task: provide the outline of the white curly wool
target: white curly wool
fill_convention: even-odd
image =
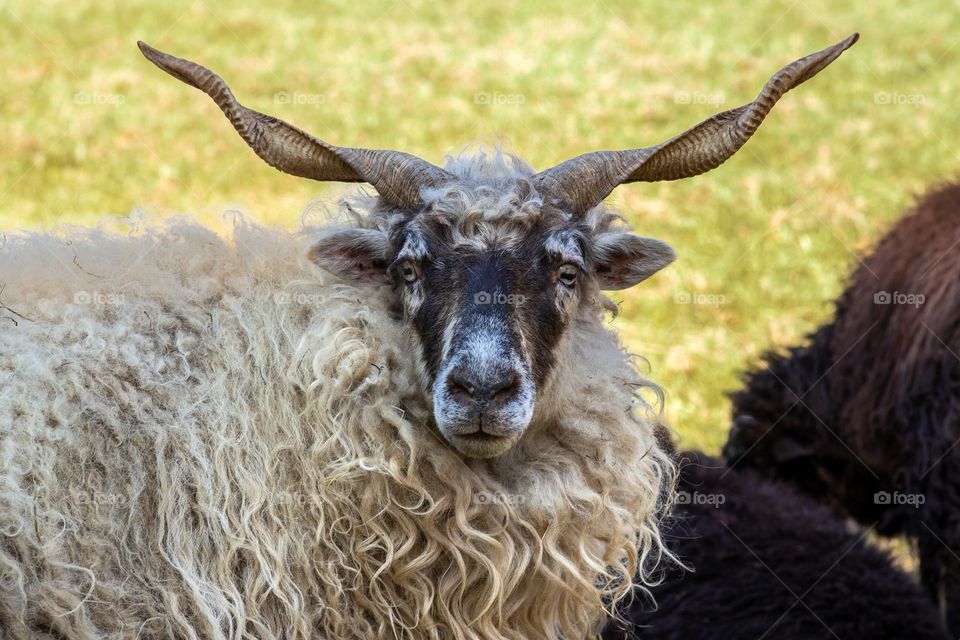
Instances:
[[[437,436],[411,354],[412,340],[390,309],[390,288],[358,288],[337,282],[304,259],[312,230],[293,234],[237,220],[229,239],[183,219],[121,235],[90,229],[8,234],[0,249],[0,600],[0,626],[7,640],[46,638],[569,638],[594,636],[614,603],[627,595],[661,553],[656,517],[671,486],[672,466],[656,440],[656,417],[634,392],[637,385],[656,388],[640,378],[597,309],[586,309],[561,346],[550,397],[519,445],[495,461],[465,460]]]

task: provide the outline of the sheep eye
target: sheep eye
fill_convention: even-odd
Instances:
[[[419,279],[419,272],[415,265],[411,262],[406,262],[401,265],[400,271],[401,275],[405,282],[412,283]]]
[[[579,269],[576,265],[567,263],[561,266],[558,270],[558,278],[565,286],[573,286],[577,279],[579,273]]]

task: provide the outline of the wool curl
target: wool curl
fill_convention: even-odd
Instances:
[[[258,226],[238,216],[228,239],[183,218],[121,235],[94,228],[10,234],[0,250],[2,329],[0,333],[0,625],[10,638],[447,638],[460,639],[596,637],[612,610],[648,582],[663,554],[658,521],[673,492],[673,464],[657,441],[660,417],[637,390],[660,390],[639,375],[597,306],[586,304],[559,348],[556,369],[533,423],[516,447],[495,460],[466,460],[439,437],[415,367],[409,335],[393,312],[389,288],[357,288],[322,273],[303,258],[317,227],[293,233]],[[354,211],[364,225],[376,225],[383,211]]]

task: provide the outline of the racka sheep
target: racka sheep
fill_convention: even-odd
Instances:
[[[872,256],[865,259],[837,303],[833,320],[810,336],[810,343],[782,355],[768,355],[766,366],[748,375],[745,388],[733,395],[735,422],[724,451],[730,465],[749,467],[788,483],[887,535],[905,533],[917,539],[923,582],[939,605],[955,635],[960,632],[960,452],[960,278],[960,185],[933,190],[882,239]]]
[[[254,151],[277,169],[318,180],[369,182],[378,194],[345,200],[351,223],[296,236],[239,223],[230,242],[185,221],[120,237],[93,230],[72,230],[64,237],[25,233],[8,235],[0,257],[4,330],[0,339],[0,624],[8,638],[176,637],[181,638],[577,638],[597,636],[609,609],[634,589],[662,553],[657,520],[672,491],[672,461],[656,442],[656,415],[635,392],[653,386],[638,375],[614,334],[603,326],[604,290],[623,289],[648,278],[675,258],[667,244],[631,234],[601,202],[621,182],[679,179],[715,168],[741,147],[782,94],[820,71],[856,40],[856,36],[781,69],[749,105],[716,116],[672,140],[648,149],[589,153],[537,174],[519,160],[478,157],[450,161],[444,169],[404,153],[333,146],[237,102],[222,79],[201,66],[140,45],[158,67],[209,94]]]
[[[689,451],[680,458],[678,503],[671,525],[663,530],[664,543],[689,567],[688,571],[674,566],[652,591],[656,606],[643,596],[634,600],[623,614],[626,622],[613,622],[603,637],[610,640],[650,638],[660,640],[756,640],[761,637],[782,640],[852,639],[863,640],[944,640],[948,637],[931,602],[916,583],[892,564],[886,554],[866,543],[863,535],[854,535],[831,510],[792,490],[764,480],[753,472],[726,469],[720,460]]]

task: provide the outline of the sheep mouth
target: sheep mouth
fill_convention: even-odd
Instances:
[[[512,433],[498,435],[480,429],[470,433],[446,434],[445,438],[458,452],[467,457],[476,458],[490,458],[499,456],[511,448],[520,434]]]
[[[474,442],[485,442],[496,441],[508,436],[511,434],[500,434],[485,430],[482,427],[477,430],[472,432],[460,433],[454,434],[455,437]]]

